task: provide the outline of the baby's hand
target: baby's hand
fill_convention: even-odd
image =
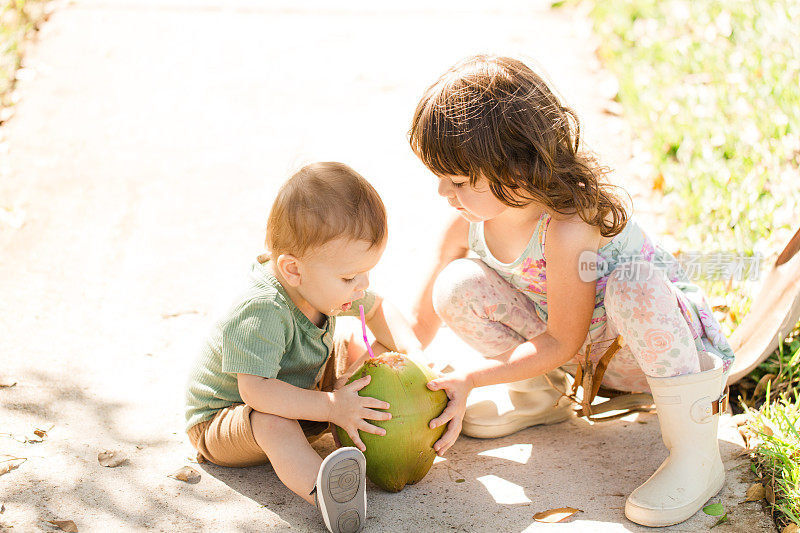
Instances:
[[[337,390],[332,393],[333,403],[331,411],[330,421],[345,430],[355,444],[362,452],[366,450],[366,447],[360,438],[358,430],[382,436],[386,433],[384,429],[368,423],[366,420],[388,420],[392,417],[389,412],[377,411],[373,409],[389,409],[389,403],[370,397],[362,397],[357,394],[362,389],[370,382],[371,376],[367,375]]]
[[[462,422],[465,413],[467,397],[472,388],[471,380],[464,374],[454,372],[430,381],[427,385],[430,390],[444,390],[450,400],[441,415],[430,422],[429,427],[433,429],[449,422],[448,428],[442,436],[434,445],[434,449],[440,457],[453,445],[461,432]]]

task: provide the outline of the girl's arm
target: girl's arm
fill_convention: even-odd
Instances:
[[[406,354],[419,360],[422,353],[422,346],[409,323],[395,306],[383,299],[379,299],[365,318],[369,328],[375,337],[375,340],[388,349]]]
[[[546,373],[566,363],[578,352],[587,335],[595,301],[595,281],[585,282],[579,277],[579,255],[586,250],[597,250],[600,236],[598,230],[581,222],[559,221],[553,219],[548,230],[548,244],[546,252],[548,320],[545,332],[492,359],[487,359],[479,366],[467,372],[456,372],[431,381],[427,386],[432,390],[446,390],[450,401],[444,412],[430,423],[432,428],[451,422],[440,440],[435,443],[434,448],[440,456],[454,443],[460,432],[468,393],[475,387],[521,380]]]
[[[440,272],[451,262],[457,259],[466,257],[468,252],[468,241],[469,223],[457,214],[447,226],[440,239],[437,255],[431,266],[427,280],[418,297],[413,311],[412,322],[412,327],[423,348],[428,346],[434,338],[441,324],[441,320],[436,314],[433,307],[432,298],[433,285]]]

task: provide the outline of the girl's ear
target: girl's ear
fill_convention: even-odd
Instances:
[[[300,286],[301,279],[299,259],[293,255],[287,254],[280,254],[275,262],[275,267],[283,278],[290,286],[295,287]]]

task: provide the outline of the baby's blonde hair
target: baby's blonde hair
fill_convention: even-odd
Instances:
[[[379,245],[385,241],[387,234],[387,218],[384,204],[377,192],[369,182],[347,165],[336,162],[318,162],[304,166],[283,184],[277,195],[268,218],[265,245],[273,258],[281,254],[289,254],[299,257],[339,237],[370,242],[370,247]]]

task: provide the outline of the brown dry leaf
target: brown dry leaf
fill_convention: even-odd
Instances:
[[[565,507],[561,508],[557,508],[537,513],[533,517],[537,522],[552,523],[560,522],[572,516],[581,510],[569,507]]]
[[[48,432],[55,426],[51,425],[48,429],[34,428],[32,434],[26,436],[25,439],[26,443],[41,443],[48,436]]]
[[[745,502],[758,501],[765,498],[766,493],[766,489],[762,484],[758,483],[754,483],[747,489]]]
[[[122,465],[128,461],[128,457],[123,452],[119,451],[106,450],[98,453],[98,461],[101,466],[112,468]]]
[[[40,428],[34,428],[33,435],[39,439],[39,442],[48,436],[48,432],[53,429],[55,425],[51,424],[48,428],[44,429]]]
[[[800,528],[797,524],[793,523],[789,523],[782,529],[781,533],[800,533]]]
[[[767,485],[765,488],[765,497],[768,502],[773,505],[775,504],[775,496],[774,491],[771,485]]]
[[[14,387],[17,383],[18,382],[9,378],[0,378],[0,388],[9,388]]]
[[[608,101],[603,107],[603,113],[614,116],[620,116],[623,114],[624,110],[623,106],[619,102],[613,101]]]
[[[758,396],[764,393],[766,389],[767,383],[776,378],[775,374],[768,373],[761,377],[757,384],[753,393],[753,396]]]
[[[23,463],[28,459],[26,458],[22,458],[5,456],[7,457],[4,459],[0,459],[0,476],[1,476],[19,467]]]
[[[57,527],[61,530],[70,533],[78,533],[78,529],[74,521],[70,520],[50,520],[49,523]]]
[[[751,416],[747,413],[741,413],[731,417],[731,422],[735,424],[738,427],[742,426],[747,423]]]
[[[201,475],[194,469],[188,466],[184,466],[172,474],[168,476],[187,483],[194,484],[200,482]]]

